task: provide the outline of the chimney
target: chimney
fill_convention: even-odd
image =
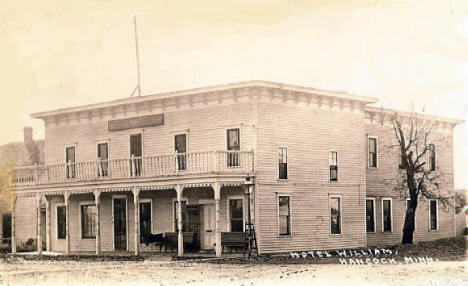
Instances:
[[[25,128],[24,126],[24,142],[31,142],[33,139],[33,128],[31,127],[26,126]]]

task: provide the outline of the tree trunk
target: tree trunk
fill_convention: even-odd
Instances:
[[[402,244],[412,244],[413,242],[413,235],[415,228],[415,216],[417,205],[417,199],[410,199],[409,206],[407,207],[403,231]]]

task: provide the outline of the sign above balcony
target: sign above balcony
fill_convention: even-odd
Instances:
[[[108,120],[108,131],[116,131],[129,129],[149,127],[164,125],[164,114],[157,114],[155,115],[140,116],[129,118],[113,120]]]

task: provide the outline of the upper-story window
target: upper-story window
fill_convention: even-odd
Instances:
[[[397,148],[398,152],[397,156],[398,160],[398,168],[401,169],[405,169],[404,165],[403,164],[404,159],[403,156],[401,149],[401,148],[399,145]]]
[[[108,161],[109,157],[108,150],[108,143],[99,143],[97,146],[97,155],[100,160],[100,170],[98,170],[98,176],[107,176],[108,174]]]
[[[278,147],[278,171],[279,179],[287,179],[288,177],[288,152],[287,147]]]
[[[436,169],[436,155],[435,146],[434,144],[430,144],[428,145],[429,161],[429,171],[435,171]]]
[[[336,151],[330,151],[329,154],[329,180],[332,182],[338,181],[338,152]]]
[[[142,143],[142,135],[143,134],[139,133],[138,134],[134,134],[130,135],[130,150],[131,164],[130,169],[131,175],[135,176],[139,176],[141,175],[142,167],[142,150],[143,152]]]
[[[68,166],[67,164],[66,175],[67,179],[74,178],[75,178],[75,154],[75,147],[73,146],[69,147],[66,147],[66,162],[70,164]]]
[[[368,166],[371,168],[377,168],[377,138],[373,137],[369,137],[368,140],[368,161],[369,159]]]
[[[177,153],[177,166],[178,170],[186,170],[187,158],[186,159],[187,145],[187,138],[186,134],[178,134],[174,136],[175,144],[175,150]]]
[[[236,167],[240,166],[240,153],[239,155],[240,147],[240,129],[238,128],[235,128],[231,129],[227,129],[227,162],[227,166],[230,167]]]

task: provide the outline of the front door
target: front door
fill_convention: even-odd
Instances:
[[[200,230],[201,228],[200,238],[201,248],[206,250],[210,249],[214,249],[215,237],[215,208],[214,204],[202,204],[201,207],[201,225]]]
[[[114,227],[114,250],[127,250],[127,234],[126,211],[126,198],[113,198],[113,215],[114,223],[113,221]]]

